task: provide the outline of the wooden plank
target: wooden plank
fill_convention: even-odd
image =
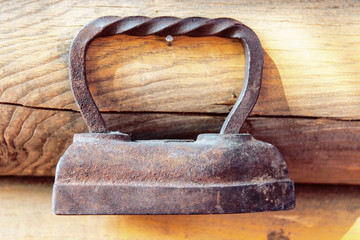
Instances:
[[[243,131],[251,132],[255,138],[271,143],[279,148],[287,163],[289,170],[290,177],[296,182],[315,183],[336,183],[359,184],[360,169],[360,165],[359,161],[360,157],[359,145],[360,133],[360,121],[349,121],[349,122],[325,119],[277,118],[250,118],[244,127]]]
[[[149,239],[236,239],[266,239],[270,240],[281,239],[330,239],[360,239],[360,187],[344,186],[296,185],[297,206],[295,210],[278,212],[246,214],[219,215],[177,216],[57,216],[51,215],[51,201],[52,179],[44,179],[0,178],[0,238],[5,240],[12,239]]]
[[[125,1],[119,2],[89,1],[62,1],[52,2],[43,0],[35,2],[26,1],[16,4],[10,0],[0,3],[0,80],[0,175],[29,175],[46,176],[53,175],[56,162],[71,141],[74,133],[87,131],[74,103],[68,80],[68,52],[70,42],[80,27],[94,18],[104,15],[145,15],[152,16],[171,15],[182,17],[197,15],[212,18],[223,16],[235,18],[250,26],[258,35],[265,51],[263,85],[259,100],[243,131],[248,131],[259,139],[275,144],[283,153],[289,167],[291,177],[299,182],[328,183],[360,183],[359,153],[360,87],[360,23],[358,17],[360,6],[359,1],[293,1],[289,2],[277,1],[270,3],[262,0],[250,3],[246,1],[200,1],[188,3],[171,0],[159,4],[152,1]],[[168,47],[164,39],[156,37],[145,37],[116,36],[95,40],[91,45],[87,59],[87,70],[91,89],[100,108],[104,112],[109,126],[132,134],[136,138],[195,137],[198,133],[218,131],[226,114],[230,109],[240,91],[244,65],[243,51],[239,43],[230,39],[210,38],[192,39],[184,37],[176,37],[172,47]]]
[[[352,119],[360,119],[358,108],[360,101],[360,72],[360,24],[358,16],[360,5],[359,1],[309,1],[305,2],[261,1],[252,2],[244,1],[213,1],[203,0],[189,3],[172,0],[158,4],[151,1],[124,1],[120,2],[92,1],[60,1],[54,2],[44,1],[24,1],[20,4],[15,4],[11,1],[1,3],[0,47],[1,61],[0,101],[3,102],[50,108],[67,108],[76,109],[72,98],[68,81],[68,71],[67,54],[70,42],[80,27],[94,18],[105,15],[145,15],[152,16],[171,15],[182,17],[196,15],[213,18],[222,16],[231,17],[242,21],[256,31],[267,54],[265,58],[264,85],[259,102],[253,114],[270,115],[330,117]],[[187,41],[176,38],[172,48],[166,46],[164,39],[153,41],[140,39],[131,41],[126,37],[114,42],[107,40],[100,40],[93,44],[89,61],[96,60],[104,69],[93,75],[97,81],[106,75],[106,87],[97,89],[98,100],[104,98],[117,99],[112,106],[106,106],[121,111],[182,111],[191,112],[198,111],[227,112],[234,95],[238,94],[240,85],[235,84],[241,77],[238,73],[238,64],[243,67],[237,56],[240,52],[238,44],[229,41],[205,41],[195,40]],[[180,104],[176,104],[180,100],[185,100]],[[180,84],[182,89],[176,90]]]
[[[314,183],[337,183],[360,184],[360,140],[360,121],[345,121],[314,119],[290,118],[251,117],[246,122],[241,131],[251,133],[257,139],[272,143],[279,148],[288,164],[290,177],[297,182]],[[56,163],[66,149],[71,144],[73,134],[79,132],[86,132],[86,126],[79,113],[71,111],[59,111],[0,105],[0,155],[0,175],[21,175],[54,176]],[[224,120],[225,116],[201,115],[197,114],[153,113],[108,113],[103,115],[111,129],[120,129],[132,135],[133,139],[170,138],[191,138],[195,139],[198,134],[209,132],[218,132]]]

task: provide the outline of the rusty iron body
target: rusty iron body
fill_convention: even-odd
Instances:
[[[294,208],[295,204],[294,184],[288,177],[287,166],[280,153],[273,145],[256,140],[249,134],[239,134],[240,129],[256,102],[260,91],[263,62],[263,51],[259,40],[252,30],[238,21],[226,18],[210,19],[195,17],[183,19],[172,17],[149,18],[140,16],[123,18],[112,16],[97,18],[81,29],[73,41],[70,50],[70,79],[74,97],[91,133],[75,134],[73,143],[64,154],[57,165],[53,196],[53,213],[58,214],[72,214],[76,215],[91,214],[217,214],[285,210]],[[93,39],[114,34],[172,36],[183,35],[195,37],[214,36],[241,39],[245,50],[246,64],[246,73],[242,91],[237,101],[225,121],[219,134],[200,134],[196,140],[161,140],[131,141],[129,134],[117,132],[109,132],[88,88],[85,71],[85,59],[87,47]]]

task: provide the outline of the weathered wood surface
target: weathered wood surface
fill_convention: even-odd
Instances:
[[[171,15],[181,17],[197,15],[212,18],[225,16],[235,18],[250,26],[258,35],[265,51],[263,86],[258,103],[242,131],[249,131],[257,138],[274,144],[281,150],[288,164],[291,177],[298,182],[329,183],[360,183],[360,110],[360,26],[359,17],[360,3],[356,1],[337,1],[277,2],[217,1],[179,2],[170,0],[158,3],[151,1],[94,2],[90,1],[44,1],[15,3],[11,1],[0,3],[0,111],[0,175],[53,175],[56,162],[70,143],[74,133],[87,131],[74,102],[68,81],[68,48],[71,40],[80,27],[96,17],[107,15],[143,15],[152,16]],[[216,132],[239,94],[244,70],[244,59],[241,44],[233,40],[216,38],[192,39],[184,37],[176,37],[172,47],[168,47],[164,39],[156,37],[138,37],[117,36],[94,40],[87,55],[87,66],[90,88],[111,129],[118,129],[130,133],[136,138],[194,137],[201,132]]]
[[[251,132],[255,138],[270,142],[279,148],[288,164],[290,177],[297,182],[328,183],[341,183],[358,184],[360,172],[358,165],[360,154],[359,148],[360,128],[358,122],[348,122],[332,120],[250,117],[242,129],[242,132]],[[77,131],[84,133],[87,129],[79,113],[62,111],[36,110],[21,107],[9,106],[0,106],[1,112],[14,116],[12,118],[5,114],[0,115],[0,128],[5,129],[2,140],[7,143],[7,147],[1,149],[3,155],[7,160],[3,159],[1,169],[2,175],[34,175],[41,176],[54,174],[56,162],[72,140],[73,133]],[[136,139],[158,138],[179,136],[185,138],[195,138],[194,125],[199,132],[207,132],[220,129],[224,116],[201,116],[189,114],[168,114],[121,113],[117,114],[104,114],[105,119],[111,129],[124,128]]]
[[[13,239],[115,239],[123,240],[142,239],[159,239],[163,240],[172,239],[189,239],[246,240],[250,239],[287,240],[321,239],[332,240],[356,240],[360,239],[360,186],[336,186],[296,185],[297,204],[296,209],[289,211],[247,214],[182,216],[55,216],[51,214],[51,201],[52,179],[45,179],[1,178],[0,183],[0,238],[4,240]]]

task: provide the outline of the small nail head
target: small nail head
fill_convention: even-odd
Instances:
[[[167,35],[166,38],[165,38],[168,43],[168,47],[169,45],[170,47],[173,40],[173,37],[171,35]]]
[[[167,35],[166,37],[166,41],[171,42],[173,41],[173,37],[171,35]]]

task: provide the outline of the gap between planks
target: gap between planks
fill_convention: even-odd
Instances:
[[[165,111],[110,111],[102,110],[101,113],[106,114],[172,114],[177,115],[200,116],[222,116],[224,117],[228,115],[228,113],[224,113],[202,112],[187,112]],[[360,119],[340,118],[336,117],[314,116],[290,115],[270,115],[254,114],[250,114],[248,118],[280,118],[285,119],[283,118],[294,119],[300,119],[323,120],[327,120],[351,122],[360,122]],[[20,107],[31,109],[39,110],[56,111],[79,113],[81,111],[71,109],[63,108],[53,108],[45,107],[29,106],[17,103],[0,102],[0,104],[4,105]]]

